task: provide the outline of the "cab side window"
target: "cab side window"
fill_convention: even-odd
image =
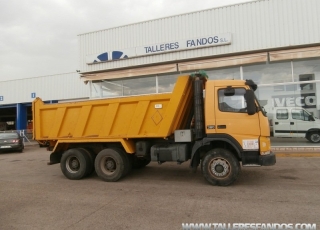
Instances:
[[[276,112],[276,118],[279,120],[287,120],[289,117],[288,110],[286,109],[278,109]]]
[[[304,110],[300,109],[292,109],[292,118],[298,120],[308,121],[309,119],[309,114],[307,114]]]
[[[219,101],[219,110],[223,112],[234,112],[247,113],[246,105],[246,101],[245,100],[244,95],[246,91],[244,88],[234,88],[234,93],[230,93],[227,89],[221,89],[218,91]]]

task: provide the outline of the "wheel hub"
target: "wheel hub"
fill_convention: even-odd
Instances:
[[[114,161],[110,160],[107,160],[106,163],[106,169],[110,171],[114,169],[115,168],[115,164]]]
[[[212,162],[210,167],[211,171],[212,174],[217,177],[224,177],[230,172],[230,168],[229,164],[226,160],[222,159],[214,159]]]
[[[112,175],[116,170],[117,168],[117,164],[115,160],[111,157],[107,157],[103,158],[103,159],[100,164],[101,164],[101,169],[104,173],[108,175]]]
[[[71,165],[72,168],[74,169],[78,168],[79,164],[80,163],[76,160],[72,160]]]
[[[320,138],[320,135],[318,134],[312,134],[311,136],[311,140],[314,142],[319,142]]]
[[[219,164],[220,165],[216,165],[215,170],[216,172],[221,173],[224,171],[224,167],[223,166]]]
[[[70,156],[66,161],[66,169],[71,173],[75,173],[79,171],[80,167],[80,163],[79,159],[73,156]]]

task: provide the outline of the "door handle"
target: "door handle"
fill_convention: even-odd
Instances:
[[[279,123],[280,122],[275,122],[275,125],[278,125]]]
[[[226,125],[217,125],[217,129],[226,129]]]
[[[290,122],[290,125],[294,125],[294,122]]]

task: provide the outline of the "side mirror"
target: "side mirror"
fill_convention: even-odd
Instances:
[[[246,90],[246,92],[244,96],[247,104],[247,111],[248,115],[254,115],[256,112],[255,98],[254,93],[252,90]]]
[[[311,115],[310,114],[308,120],[311,121],[315,121],[314,117]]]

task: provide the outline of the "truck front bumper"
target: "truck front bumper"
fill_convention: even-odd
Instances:
[[[268,166],[275,165],[276,161],[276,157],[274,153],[272,151],[270,154],[266,155],[259,156],[259,164],[262,166]]]

